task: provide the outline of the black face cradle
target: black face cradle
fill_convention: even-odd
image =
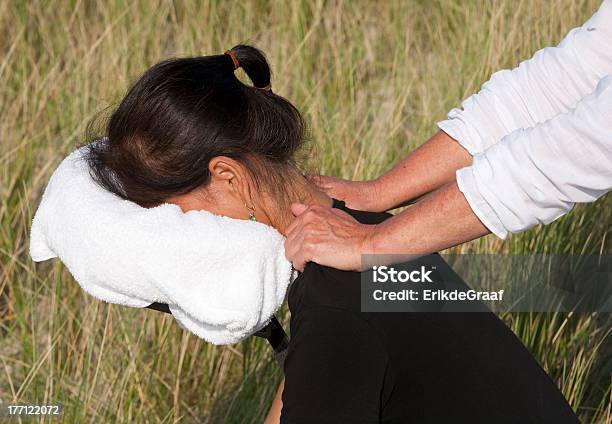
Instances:
[[[254,333],[253,336],[264,338],[268,341],[274,352],[275,358],[281,368],[283,367],[284,360],[289,343],[288,337],[282,326],[276,317],[272,316],[270,322],[260,330]],[[171,314],[170,310],[167,304],[163,303],[155,302],[147,306],[147,308],[161,312]]]

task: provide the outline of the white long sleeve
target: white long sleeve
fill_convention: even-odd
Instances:
[[[480,91],[463,102],[463,110],[453,109],[449,114],[449,119],[438,124],[440,128],[454,138],[474,156],[473,166],[457,171],[458,185],[476,215],[497,236],[504,239],[509,232],[519,232],[541,223],[546,224],[567,213],[575,203],[594,201],[612,188],[612,0],[606,0],[597,12],[582,27],[572,30],[558,47],[544,49],[514,70],[497,72]]]
[[[456,108],[450,111],[447,120],[438,123],[438,127],[455,139],[473,155],[479,153],[500,140],[504,136],[519,128],[528,128],[569,110],[584,96],[591,93],[601,78],[612,73],[612,0],[605,0],[597,12],[583,25],[570,31],[561,43],[556,47],[547,47],[537,52],[532,58],[521,63],[517,68],[510,70],[502,70],[494,73],[477,94],[471,96],[462,103],[462,110]]]
[[[541,223],[547,224],[568,212],[575,203],[592,202],[612,189],[612,75],[601,80],[594,93],[582,99],[574,109],[528,129],[516,130],[483,152],[474,156],[473,165],[457,171],[457,182],[473,210],[483,223],[495,234],[504,239],[508,232],[517,233]]]

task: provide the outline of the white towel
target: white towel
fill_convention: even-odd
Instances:
[[[59,257],[83,289],[100,300],[135,307],[144,307],[154,302],[167,303],[173,315],[181,325],[203,339],[215,344],[236,343],[264,326],[281,305],[293,275],[291,265],[284,256],[283,237],[274,229],[261,223],[218,216],[204,211],[182,212],[178,205],[166,204],[148,209],[114,195],[95,183],[83,158],[85,146],[64,159],[52,175],[33,220],[30,238],[30,255],[35,262]]]

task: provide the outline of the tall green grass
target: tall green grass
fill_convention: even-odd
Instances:
[[[166,57],[220,53],[240,42],[254,43],[266,52],[273,68],[274,90],[294,101],[307,117],[315,150],[310,166],[323,173],[351,178],[369,178],[381,173],[433,133],[436,121],[484,82],[497,69],[514,66],[543,46],[557,44],[569,29],[582,23],[598,7],[598,1],[580,0],[361,1],[122,1],[0,1],[0,293],[0,401],[64,404],[64,422],[163,422],[260,423],[281,377],[264,342],[252,339],[235,346],[214,347],[179,329],[171,318],[154,312],[111,306],[85,295],[60,263],[33,264],[27,254],[29,224],[47,179],[58,162],[82,140],[86,123],[102,109],[117,102],[128,86],[147,67]],[[584,422],[612,423],[612,353],[609,314],[505,314],[506,321],[554,379]],[[503,242],[489,237],[460,248],[467,252],[611,253],[612,199],[609,195],[593,205],[576,207],[568,216],[545,228],[538,228]]]

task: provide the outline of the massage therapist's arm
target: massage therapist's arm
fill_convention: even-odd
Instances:
[[[374,180],[359,182],[345,181],[337,178],[317,176],[311,177],[312,181],[318,185],[331,196],[344,201],[349,208],[359,210],[379,212],[390,210],[436,189],[454,180],[456,171],[471,164],[472,156],[458,142],[442,131],[438,131],[425,143],[415,150],[386,173]]]
[[[361,253],[396,253],[425,254],[465,242],[491,232],[503,239],[511,232],[518,233],[539,224],[548,224],[568,212],[575,203],[593,202],[612,188],[612,16],[612,0],[605,0],[596,14],[580,28],[573,30],[557,48],[546,48],[515,69],[494,74],[481,91],[463,102],[463,111],[452,110],[448,120],[437,124],[447,135],[439,133],[383,177],[373,190],[349,190],[350,183],[321,179],[322,188],[331,195],[345,201],[349,207],[372,210],[371,205],[359,204],[358,199],[369,196],[377,209],[383,210],[403,200],[410,200],[445,183],[456,172],[454,180],[431,194],[416,205],[375,227],[362,226],[340,212],[294,205],[292,209],[297,218],[292,224],[285,244],[287,256],[298,270],[311,260],[326,265],[344,269],[359,269]],[[447,155],[438,153],[451,148],[454,139],[466,150],[462,153],[456,145]],[[419,166],[420,176],[404,166]],[[473,160],[465,155],[474,154]]]
[[[354,209],[373,211],[385,211],[398,206],[407,201],[430,193],[419,202],[402,213],[376,226],[371,226],[360,224],[342,211],[320,207],[307,208],[302,205],[292,205],[293,214],[300,217],[289,226],[287,233],[286,254],[297,270],[302,270],[308,261],[348,270],[357,270],[361,268],[361,253],[402,253],[425,254],[467,241],[489,233],[475,215],[454,181],[456,171],[472,164],[472,156],[458,142],[442,131],[438,131],[425,143],[386,173],[373,181],[357,183],[326,177],[320,177],[314,181],[331,196],[345,201],[347,206]]]
[[[593,202],[612,189],[612,74],[599,83],[594,93],[581,100],[573,110],[528,129],[517,130],[475,157],[472,165],[457,171],[457,180],[439,189],[396,216],[376,226],[361,225],[341,211],[320,207],[291,206],[298,217],[289,227],[285,244],[287,256],[297,269],[302,269],[307,260],[342,269],[360,269],[361,253],[427,254],[477,238],[491,231],[503,239],[509,232],[518,233],[539,224],[548,224],[569,211],[575,203]]]

